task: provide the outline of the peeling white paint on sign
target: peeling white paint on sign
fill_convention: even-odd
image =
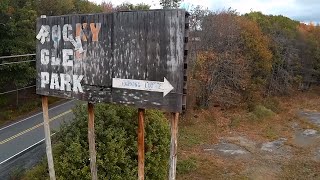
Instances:
[[[84,50],[82,45],[82,41],[87,42],[87,37],[84,33],[81,27],[87,28],[87,23],[82,23],[84,24],[77,23],[76,28],[76,39],[73,38],[73,29],[71,24],[64,24],[62,30],[61,29],[60,25],[54,25],[50,28],[50,25],[42,25],[36,37],[42,45],[46,42],[50,42],[50,29],[51,29],[51,34],[51,38],[53,42],[53,49],[50,50],[45,48],[40,50],[40,59],[41,65],[50,66],[61,66],[66,69],[69,67],[73,68],[75,56],[77,56],[85,51]],[[70,92],[79,93],[77,92],[83,93],[83,89],[81,83],[83,79],[84,75],[72,75],[64,73],[58,73],[40,72],[40,80],[41,88],[47,88],[49,85],[49,89]],[[101,23],[90,23],[90,27],[92,35],[92,41],[98,42],[99,33],[101,28]],[[62,52],[57,52],[57,49],[62,39],[65,43],[69,42],[73,45],[74,49],[67,48],[59,50]],[[63,58],[55,57],[61,53]]]
[[[54,25],[52,28],[52,39],[54,43],[54,47],[56,50],[61,39],[61,30],[60,25]]]
[[[83,89],[81,85],[81,82],[83,78],[83,75],[73,75],[71,80],[71,76],[70,75],[61,73],[62,74],[53,73],[49,74],[48,72],[41,72],[41,87],[45,89],[48,84],[51,90],[58,90],[71,92],[72,91],[76,93],[81,92],[79,93],[83,93]]]
[[[45,42],[46,41],[50,41],[49,35],[50,31],[50,30],[49,26],[45,25],[42,25],[40,30],[36,37],[39,41],[40,39],[40,41],[43,45]]]

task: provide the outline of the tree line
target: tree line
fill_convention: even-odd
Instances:
[[[232,107],[244,105],[250,106],[263,98],[267,96],[273,96],[290,95],[293,91],[298,89],[305,91],[309,89],[311,84],[316,85],[319,83],[320,43],[320,27],[312,23],[308,24],[302,23],[283,16],[265,15],[260,12],[252,12],[242,15],[231,9],[213,12],[196,7],[191,13],[190,51],[189,62],[191,66],[189,73],[191,91],[198,95],[194,98],[190,97],[191,105],[195,107],[207,107],[214,105],[225,107]]]

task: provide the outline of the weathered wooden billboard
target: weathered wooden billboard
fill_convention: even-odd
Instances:
[[[187,25],[186,17],[187,13],[183,10],[153,10],[151,11],[119,12],[105,14],[72,15],[64,16],[54,16],[37,19],[37,26],[37,94],[67,98],[74,98],[94,103],[99,102],[107,102],[133,105],[142,109],[155,108],[171,112],[181,112],[185,103],[184,98],[186,87],[186,73],[187,63],[186,59]]]

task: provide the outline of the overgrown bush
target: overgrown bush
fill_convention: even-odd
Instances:
[[[259,121],[273,116],[274,115],[276,114],[271,110],[267,108],[266,107],[261,105],[257,105],[252,112],[249,113],[249,119],[251,119],[253,121]]]
[[[198,87],[196,91],[197,98],[196,102],[198,107],[208,107],[213,104],[217,104],[224,107],[230,107],[239,105],[243,99],[243,95],[248,84],[249,78],[247,71],[247,66],[243,58],[236,56],[231,53],[217,53],[219,54],[204,52],[198,56],[199,57],[195,67],[194,83],[196,83]]]
[[[263,106],[272,111],[276,113],[278,113],[282,111],[282,109],[279,101],[275,98],[268,97],[267,99],[266,97],[263,103]]]
[[[48,172],[48,167],[46,162],[44,161],[41,162],[41,163],[32,169],[33,170],[28,171],[23,175],[22,180],[40,180],[49,179],[47,172]]]
[[[98,175],[99,179],[110,179],[115,180],[119,179],[133,180],[137,179],[137,110],[133,108],[129,107],[105,104],[100,104],[95,107],[95,126]],[[57,179],[61,180],[66,179],[91,179],[90,170],[89,150],[87,136],[87,121],[88,117],[86,107],[80,106],[74,110],[75,118],[71,125],[63,127],[56,137],[53,151],[55,168]],[[163,114],[159,111],[152,111],[146,111],[145,122],[145,173],[146,179],[166,179],[167,177],[169,154],[169,145],[170,141],[169,126]]]

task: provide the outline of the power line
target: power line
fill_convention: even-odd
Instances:
[[[13,62],[5,63],[1,63],[0,66],[14,64],[25,63],[30,62],[34,62],[37,60],[27,60],[25,61],[21,61]]]
[[[31,85],[33,86],[28,86],[18,89],[4,92],[1,92],[0,95],[2,95],[14,92],[26,89],[31,88],[37,86],[35,85]]]
[[[21,55],[17,55],[5,56],[1,56],[0,59],[12,58],[19,57],[33,56],[37,55],[35,54],[25,54]]]

